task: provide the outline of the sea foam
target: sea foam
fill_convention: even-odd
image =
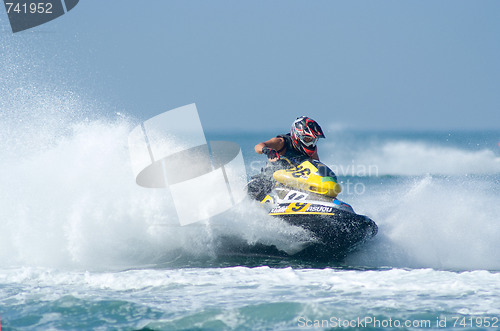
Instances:
[[[134,120],[122,115],[104,117],[96,115],[91,110],[83,111],[84,107],[78,99],[60,100],[69,96],[43,97],[24,91],[22,96],[32,95],[31,102],[16,105],[2,113],[0,136],[0,152],[3,156],[0,162],[0,188],[0,232],[3,238],[0,242],[0,263],[5,266],[12,265],[46,266],[68,268],[127,268],[163,263],[184,255],[208,258],[216,257],[221,238],[231,236],[251,245],[258,243],[275,246],[287,252],[297,251],[302,243],[311,238],[304,230],[270,218],[261,210],[248,201],[222,216],[181,228],[168,189],[143,188],[137,185],[132,171],[128,146],[128,135],[135,125]],[[197,206],[199,197],[193,192],[193,207]]]

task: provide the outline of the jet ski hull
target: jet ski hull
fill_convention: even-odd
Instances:
[[[334,214],[294,215],[285,215],[275,216],[282,219],[291,225],[298,226],[311,232],[316,240],[316,241],[302,251],[296,254],[299,257],[311,258],[320,260],[329,259],[339,260],[344,258],[348,253],[353,251],[360,245],[377,234],[378,228],[376,224],[369,218],[365,216],[341,210],[336,210]]]

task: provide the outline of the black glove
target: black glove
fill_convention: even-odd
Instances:
[[[262,153],[268,156],[269,159],[273,159],[275,158],[279,159],[280,157],[276,150],[272,149],[268,147],[263,147],[262,149]]]

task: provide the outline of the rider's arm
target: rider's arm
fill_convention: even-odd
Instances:
[[[284,139],[282,138],[274,137],[267,141],[259,143],[260,144],[255,145],[255,149],[254,147],[256,153],[261,154],[263,153],[262,150],[263,147],[267,147],[275,150],[278,151],[282,149],[284,145]]]

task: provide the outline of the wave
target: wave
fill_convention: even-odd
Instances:
[[[412,176],[428,174],[454,175],[477,174],[500,174],[500,158],[494,149],[483,148],[477,150],[463,149],[455,147],[442,146],[435,142],[411,141],[402,139],[387,141],[376,144],[370,144],[365,148],[351,144],[344,146],[336,146],[328,145],[327,149],[333,153],[325,158],[335,172],[341,176],[369,176],[392,175]]]
[[[391,185],[371,196],[367,194],[357,198],[356,205],[363,206],[363,210],[379,224],[379,235],[372,243],[350,258],[349,262],[355,265],[428,268],[463,270],[479,269],[500,270],[500,228],[498,224],[498,215],[500,215],[500,180],[498,176],[456,177],[439,177],[427,175],[418,177],[397,180],[397,184]]]
[[[4,114],[0,126],[0,152],[3,156],[0,162],[0,220],[0,231],[4,239],[0,242],[0,263],[4,266],[36,266],[102,269],[135,267],[166,262],[185,254],[198,258],[216,257],[222,238],[235,237],[247,244],[275,245],[282,250],[292,252],[311,237],[303,230],[287,225],[277,220],[269,220],[268,216],[258,209],[244,205],[210,221],[183,227],[179,225],[176,212],[167,190],[142,188],[136,185],[130,162],[128,147],[128,135],[134,126],[133,121],[122,116],[111,119],[92,119],[72,108],[62,109],[48,102],[43,108],[23,109]]]
[[[274,245],[280,250],[293,253],[312,238],[304,231],[268,216],[249,202],[211,221],[184,227],[179,226],[175,210],[166,190],[142,188],[136,185],[131,167],[127,141],[131,129],[137,125],[133,119],[117,115],[107,118],[97,115],[90,105],[70,93],[62,94],[24,89],[9,102],[1,104],[0,121],[0,217],[1,221],[0,262],[3,266],[38,266],[101,269],[138,267],[170,261],[184,254],[203,259],[217,257],[220,243],[229,236],[248,244]],[[380,184],[373,175],[362,194],[348,197],[356,210],[371,217],[381,228],[374,242],[350,258],[353,265],[500,269],[499,259],[495,252],[499,252],[497,218],[500,214],[498,160],[491,150],[465,150],[412,141],[390,141],[371,148],[342,150],[336,155],[341,165],[376,164],[380,174],[419,175],[383,179],[384,189],[380,191]],[[483,176],[447,176],[421,175],[428,172],[450,174],[479,173]]]

